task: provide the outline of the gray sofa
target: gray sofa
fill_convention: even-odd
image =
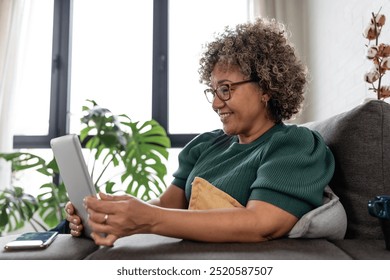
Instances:
[[[382,101],[374,100],[358,106],[350,111],[340,114],[323,121],[304,124],[321,134],[334,154],[336,162],[336,170],[330,186],[339,198],[346,211],[348,224],[345,239],[340,240],[314,239],[295,239],[287,238],[265,242],[244,244],[236,243],[205,243],[153,235],[136,235],[119,239],[112,247],[97,247],[91,240],[82,238],[74,238],[66,234],[61,234],[54,243],[45,250],[16,252],[0,252],[0,259],[145,259],[245,259],[252,260],[256,259],[279,260],[296,259],[294,260],[317,259],[326,260],[363,259],[367,260],[390,259],[390,251],[385,248],[384,234],[380,225],[380,220],[369,215],[366,204],[377,195],[390,195],[390,105]],[[11,235],[0,238],[0,248],[4,247],[5,243],[16,237]],[[385,222],[390,228],[390,221]]]

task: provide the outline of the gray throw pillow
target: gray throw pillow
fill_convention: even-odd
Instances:
[[[347,227],[347,217],[344,208],[340,202],[339,198],[334,193],[328,185],[324,191],[323,205],[314,209],[302,216],[289,233],[288,238],[326,238],[332,240],[343,239],[345,235]]]

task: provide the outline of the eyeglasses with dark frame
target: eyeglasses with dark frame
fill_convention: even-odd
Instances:
[[[256,82],[252,79],[248,80],[244,80],[239,82],[231,83],[225,83],[218,86],[215,90],[211,88],[204,90],[204,93],[209,103],[211,103],[214,101],[216,94],[220,100],[226,101],[230,99],[231,95],[232,87],[244,84],[247,83],[254,82]]]

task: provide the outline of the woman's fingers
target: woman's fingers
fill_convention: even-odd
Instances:
[[[68,201],[65,206],[65,210],[69,215],[73,215],[74,213],[74,209],[73,204],[69,201]]]
[[[81,233],[83,232],[75,230],[71,230],[70,233],[71,235],[77,237],[81,236]]]
[[[82,225],[80,217],[77,215],[75,215],[75,210],[73,205],[69,200],[65,206],[66,215],[66,219],[69,223],[70,233],[71,235],[76,237],[81,236],[83,229],[83,225]]]
[[[138,217],[137,213],[146,207],[146,203],[143,203],[136,198],[129,195],[116,196],[99,193],[100,198],[92,196],[89,196],[84,199],[84,205],[88,213],[88,223],[94,233],[93,238],[98,245],[111,246],[120,237],[138,233],[146,226],[141,222],[135,220],[133,216]]]
[[[128,195],[111,195],[100,192],[98,196],[99,196],[101,200],[112,201],[114,201],[127,200],[132,198],[132,196]]]
[[[112,234],[107,234],[109,235],[104,236],[95,232],[94,231],[91,235],[91,236],[94,240],[97,245],[109,246],[113,246],[114,242],[118,239],[118,237]]]
[[[97,245],[112,246],[113,246],[114,242],[120,237],[117,235],[115,235],[116,229],[110,223],[110,215],[104,215],[104,216],[100,213],[95,213],[91,214],[88,223],[91,228],[92,228],[93,232],[91,235]],[[111,219],[113,218],[111,215]],[[100,222],[98,221],[96,220],[100,220]],[[91,217],[94,217],[94,219],[92,218]]]
[[[92,210],[96,212],[107,214],[112,214],[117,212],[121,210],[120,207],[122,207],[122,204],[116,202],[122,202],[134,199],[132,196],[125,195],[121,196],[105,195],[107,194],[100,193],[100,199],[94,196],[88,196],[84,198],[84,205],[87,210]],[[95,221],[99,222],[98,220]]]
[[[90,220],[96,223],[101,224],[106,224],[108,223],[109,215],[108,213],[101,213],[93,210],[89,208],[87,209],[89,220]]]

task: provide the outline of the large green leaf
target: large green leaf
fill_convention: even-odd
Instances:
[[[86,143],[86,147],[92,151],[95,151],[95,159],[104,165],[103,172],[107,171],[109,166],[123,169],[120,181],[124,185],[119,188],[124,190],[129,193],[147,201],[150,197],[159,196],[166,187],[164,180],[167,172],[165,165],[168,158],[168,148],[170,148],[170,139],[167,137],[165,129],[154,120],[150,120],[145,122],[131,122],[130,118],[124,114],[117,116],[113,115],[108,109],[102,108],[95,102],[91,101],[93,105],[91,108],[87,106],[84,107],[85,115],[81,120],[89,129],[83,128],[83,140],[88,138],[87,133],[94,131],[95,135],[90,135],[89,139]],[[106,192],[114,192],[114,186],[117,184],[111,179],[103,184]],[[94,174],[96,188],[101,186],[98,181],[102,178],[103,174],[96,176]]]
[[[2,231],[14,231],[24,226],[26,221],[36,229],[38,225],[42,229],[47,229],[47,226],[52,226],[58,223],[64,217],[60,209],[68,199],[64,188],[58,187],[51,183],[45,184],[40,188],[46,187],[51,184],[53,186],[50,190],[54,199],[48,200],[50,203],[45,202],[41,197],[46,194],[48,196],[47,192],[41,194],[36,198],[29,194],[24,193],[23,188],[15,187],[3,191],[1,205],[3,205],[1,215],[0,222],[3,226],[0,229]],[[48,163],[42,158],[30,153],[15,152],[8,154],[1,154],[1,157],[12,162],[12,168],[13,172],[30,169],[46,176],[51,181],[54,176],[58,173],[58,167],[54,158]],[[42,225],[39,221],[34,218],[35,214],[40,215],[46,225]],[[54,216],[46,213],[58,213]]]
[[[24,226],[24,223],[30,221],[34,214],[38,209],[38,203],[35,197],[29,194],[24,193],[23,188],[17,187],[11,188],[0,191],[0,232],[7,231],[13,231],[18,229]]]
[[[159,196],[166,187],[164,180],[167,171],[163,160],[168,159],[168,154],[167,150],[170,146],[170,141],[165,131],[156,121],[152,120],[144,123],[126,123],[132,129],[132,135],[129,140],[126,152],[123,156],[122,159],[126,167],[126,171],[122,176],[122,182],[126,182],[127,186],[126,192],[148,201],[152,197]]]
[[[48,183],[40,186],[41,192],[38,196],[39,208],[39,215],[48,226],[52,227],[58,224],[61,220],[65,218],[64,207],[66,202],[69,200],[66,191],[65,187],[63,183],[59,184],[58,186],[52,183]]]
[[[45,160],[40,157],[30,153],[14,152],[16,153],[10,153],[6,154],[4,153],[0,153],[0,158],[2,158],[6,160],[7,161],[11,161],[12,167],[12,171],[19,171],[37,167],[42,166],[45,164]]]

